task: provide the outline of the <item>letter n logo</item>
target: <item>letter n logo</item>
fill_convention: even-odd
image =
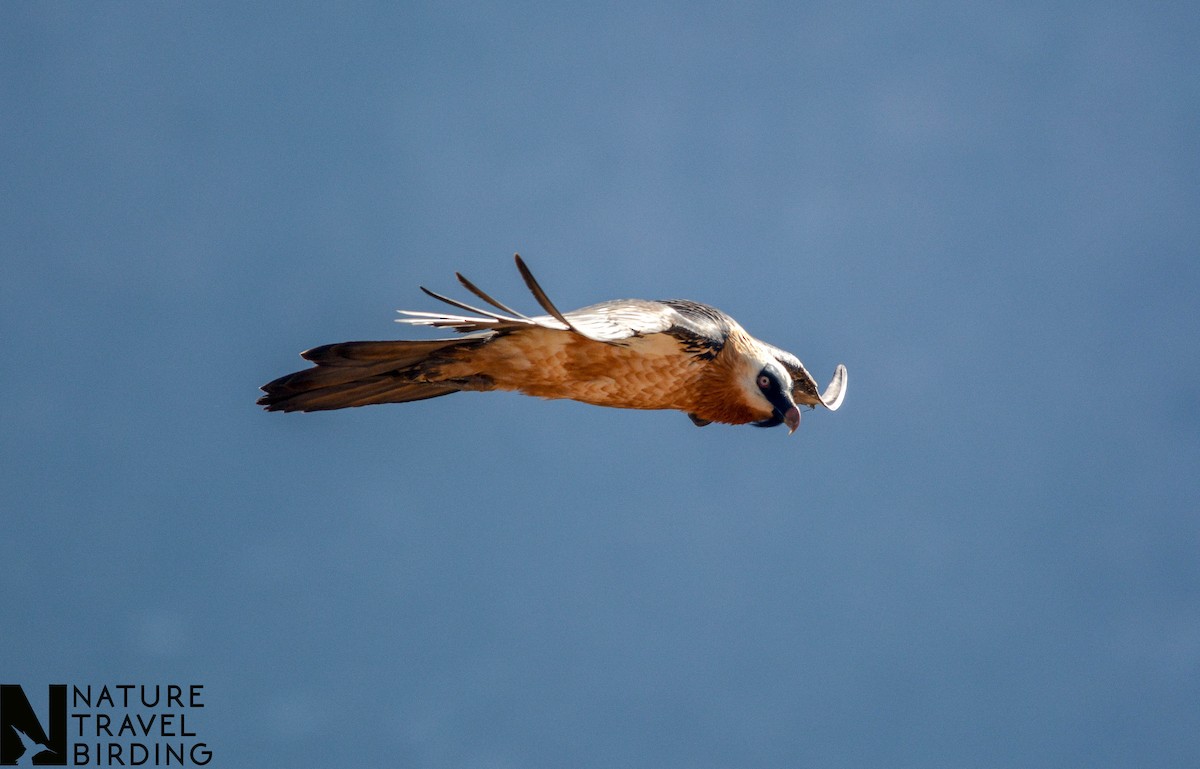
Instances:
[[[49,685],[48,690],[48,714],[45,728],[34,712],[21,686],[13,684],[0,684],[0,766],[40,766],[55,765],[62,766],[67,764],[67,700],[66,685]]]

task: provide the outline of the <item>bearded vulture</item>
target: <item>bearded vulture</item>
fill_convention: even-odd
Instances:
[[[493,309],[475,307],[422,288],[425,293],[467,314],[409,311],[397,322],[455,330],[465,336],[421,341],[367,341],[327,344],[300,353],[315,366],[270,381],[258,403],[270,411],[314,411],[428,399],[463,391],[507,390],[544,398],[569,399],[600,406],[633,409],[671,409],[685,412],[698,427],[715,422],[770,427],[783,424],[793,433],[801,420],[800,406],[838,409],[846,393],[847,369],[840,363],[823,394],[797,356],[751,337],[732,317],[710,306],[687,300],[654,301],[631,299],[608,301],[565,313],[556,308],[518,254],[515,263],[529,289],[547,315],[526,316],[497,301],[457,272],[460,284]]]

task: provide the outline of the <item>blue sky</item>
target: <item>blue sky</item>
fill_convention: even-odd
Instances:
[[[203,682],[214,765],[501,767],[1186,767],[1200,762],[1200,443],[1199,268],[1200,14],[1192,4],[748,4],[559,5],[454,3],[325,7],[29,3],[0,8],[0,339],[0,503],[2,518],[0,677],[36,688],[51,682]],[[259,384],[299,367],[298,351],[328,341],[401,337],[394,310],[431,308],[417,286],[452,292],[456,269],[502,300],[533,310],[511,262],[518,250],[563,309],[618,297],[689,298],[722,307],[757,336],[796,353],[823,383],[841,361],[851,374],[842,411],[808,413],[797,434],[718,426],[697,430],[681,413],[635,413],[494,393],[314,415],[265,414],[253,405]]]

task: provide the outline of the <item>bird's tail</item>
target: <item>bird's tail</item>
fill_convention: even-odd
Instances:
[[[448,353],[478,344],[480,340],[443,339],[422,341],[372,341],[339,343],[320,346],[300,354],[316,366],[289,374],[272,381],[261,388],[265,393],[257,402],[269,411],[320,411],[375,404],[409,402],[442,396],[458,391],[461,387],[452,382],[425,382],[421,377],[425,367]]]

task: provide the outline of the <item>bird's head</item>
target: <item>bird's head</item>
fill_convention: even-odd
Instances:
[[[746,364],[743,368],[742,389],[746,398],[756,409],[771,414],[751,424],[757,427],[773,427],[777,425],[787,425],[788,434],[795,432],[800,425],[800,411],[792,394],[793,389],[792,376],[774,355],[764,350],[746,358]]]
[[[759,349],[748,358],[749,365],[745,370],[752,380],[742,385],[752,402],[770,409],[772,415],[753,424],[762,427],[772,427],[784,423],[792,434],[799,425],[801,416],[800,407],[822,405],[833,411],[840,406],[845,393],[846,368],[839,364],[832,381],[823,394],[819,391],[816,382],[794,355],[765,344],[760,344]]]

